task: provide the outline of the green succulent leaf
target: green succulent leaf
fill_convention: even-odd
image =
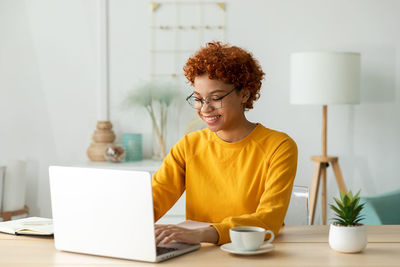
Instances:
[[[361,190],[360,189],[354,197],[355,198],[359,198],[359,195]]]
[[[342,213],[341,210],[336,207],[332,205],[331,206],[331,207],[337,214],[339,217]]]
[[[344,192],[340,190],[340,199],[343,201],[345,195]]]
[[[336,203],[339,208],[339,209],[343,210],[344,208],[344,206],[343,206],[341,201],[336,198],[334,198],[334,199]]]

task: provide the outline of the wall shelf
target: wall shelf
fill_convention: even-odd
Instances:
[[[150,38],[150,69],[149,74],[150,78],[160,77],[183,78],[183,73],[182,68],[185,62],[199,47],[207,42],[214,40],[225,41],[225,20],[226,6],[225,2],[176,1],[167,1],[165,2],[154,2],[150,3],[151,10],[149,27],[151,31]]]

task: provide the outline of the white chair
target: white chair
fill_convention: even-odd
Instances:
[[[285,225],[309,225],[309,191],[308,187],[304,186],[293,186],[290,202],[286,216],[284,220]]]

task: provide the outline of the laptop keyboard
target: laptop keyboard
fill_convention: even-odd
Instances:
[[[157,255],[160,255],[168,253],[174,251],[178,250],[178,248],[168,247],[158,247],[156,248],[157,250]]]

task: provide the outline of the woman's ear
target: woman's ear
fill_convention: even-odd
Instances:
[[[242,99],[241,103],[244,104],[247,102],[250,96],[250,91],[247,89],[242,89],[241,94],[242,92]]]

